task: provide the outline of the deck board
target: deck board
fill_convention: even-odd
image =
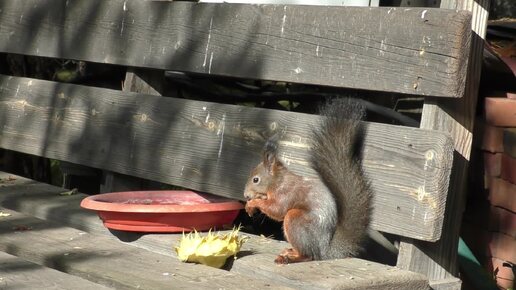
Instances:
[[[45,290],[49,289],[60,290],[68,290],[72,289],[79,290],[102,290],[113,289],[75,276],[66,274],[62,272],[33,263],[0,251],[0,289],[33,290]]]
[[[11,216],[2,218],[0,225],[0,250],[17,256],[37,264],[42,265],[110,287],[118,289],[166,289],[172,286],[182,289],[240,289],[243,284],[248,289],[289,289],[285,286],[277,286],[265,281],[202,265],[181,263],[176,257],[162,255],[118,242],[115,238],[103,235],[91,234],[16,212],[2,209],[2,211],[10,213]],[[169,244],[171,252],[173,246]]]
[[[105,229],[94,213],[80,209],[78,204],[85,195],[60,196],[64,189],[0,172],[0,206],[7,208],[14,215],[0,224],[0,250],[10,250],[36,263],[43,263],[66,269],[67,273],[82,276],[87,276],[95,282],[118,287],[134,286],[131,279],[124,280],[120,273],[110,274],[117,265],[125,265],[136,264],[142,267],[155,267],[152,271],[153,279],[164,273],[175,273],[180,285],[188,288],[193,285],[200,287],[204,282],[212,287],[221,286],[223,282],[231,277],[235,284],[226,284],[223,288],[229,288],[242,282],[241,277],[249,278],[252,286],[269,287],[289,287],[299,289],[426,289],[428,284],[424,276],[360,259],[348,259],[329,261],[321,261],[281,266],[273,264],[274,255],[288,245],[286,243],[252,235],[242,249],[241,254],[230,266],[229,272],[197,265],[179,263],[172,248],[181,235],[153,234],[134,236],[134,241],[121,242]],[[22,224],[33,228],[29,231],[12,233],[13,224]],[[198,282],[195,276],[202,270],[207,281]],[[109,258],[109,266],[94,266],[98,263],[105,264],[105,257]],[[63,253],[70,253],[79,259],[71,259]],[[116,283],[104,277],[108,273]],[[82,257],[94,257],[82,261]],[[126,235],[127,240],[131,240],[131,235]],[[81,232],[79,228],[90,233]],[[16,252],[12,249],[16,244]],[[81,247],[80,251],[73,247]]]

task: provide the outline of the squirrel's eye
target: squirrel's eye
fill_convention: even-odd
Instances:
[[[259,183],[260,179],[259,177],[254,177],[252,181],[253,181],[254,185],[255,184]]]

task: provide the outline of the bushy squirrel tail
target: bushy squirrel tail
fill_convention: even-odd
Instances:
[[[366,237],[370,220],[372,199],[372,192],[369,183],[364,175],[361,162],[362,158],[363,141],[366,130],[361,122],[365,115],[365,107],[355,99],[344,98],[327,101],[320,109],[320,114],[326,117],[322,119],[320,126],[313,129],[312,158],[311,162],[313,167],[318,173],[321,179],[331,192],[336,200],[338,213],[338,223],[330,245],[329,253],[324,253],[325,258],[339,258],[355,256],[361,251],[363,243]]]

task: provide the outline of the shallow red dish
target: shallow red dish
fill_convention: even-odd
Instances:
[[[134,191],[130,192],[115,192],[90,196],[82,200],[81,207],[96,211],[106,227],[116,230],[139,232],[188,232],[194,230],[201,231],[211,229],[220,228],[224,225],[232,224],[242,206],[240,202],[222,197],[189,191]]]

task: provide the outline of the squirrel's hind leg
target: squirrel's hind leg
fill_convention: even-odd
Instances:
[[[288,248],[282,251],[275,260],[275,264],[284,264],[308,261],[314,260],[311,249],[313,248],[313,241],[316,237],[312,235],[311,231],[314,227],[306,211],[299,209],[290,209],[287,213],[284,220],[283,227],[286,240],[292,245],[292,248]]]
[[[300,262],[311,261],[313,257],[305,256],[301,255],[298,251],[292,248],[289,248],[284,250],[277,256],[277,258],[273,261],[277,264],[286,264]]]
[[[278,255],[283,256],[288,255],[294,253],[294,249],[292,248],[287,248],[285,249]]]

